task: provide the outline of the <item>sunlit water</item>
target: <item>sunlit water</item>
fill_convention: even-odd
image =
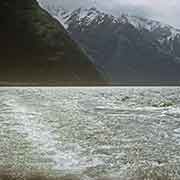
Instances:
[[[16,168],[22,170],[39,169],[43,169],[55,174],[76,174],[88,178],[107,176],[126,177],[134,173],[139,169],[143,169],[155,167],[176,170],[176,176],[179,176],[180,166],[180,88],[135,88],[129,88],[0,88],[0,167]]]

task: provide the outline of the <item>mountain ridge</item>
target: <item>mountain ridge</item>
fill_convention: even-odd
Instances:
[[[177,37],[179,40],[180,38],[180,29],[175,28],[172,26],[158,21],[131,15],[121,13],[123,14],[120,16],[115,16],[111,14],[108,14],[102,11],[101,11],[94,7],[88,8],[80,8],[70,11],[65,10],[61,7],[54,7],[55,9],[54,8],[49,6],[48,9],[45,5],[44,9],[45,7],[50,13],[54,15],[54,17],[60,21],[64,25],[65,29],[67,29],[68,31],[69,26],[72,22],[72,16],[76,16],[76,23],[80,23],[79,25],[83,23],[88,26],[89,24],[93,23],[96,19],[98,24],[103,22],[103,19],[105,16],[113,20],[112,21],[112,22],[117,23],[128,23],[132,25],[137,29],[142,30],[154,31],[155,32],[156,30],[156,34],[159,35],[158,39],[157,39],[160,44],[164,43],[165,41],[169,41],[173,40]],[[161,31],[165,30],[162,34],[157,30]],[[89,18],[88,22],[87,18]]]
[[[94,61],[97,65],[105,69],[105,70],[111,77],[114,84],[130,82],[137,83],[148,82],[168,84],[170,82],[174,82],[178,83],[180,80],[180,30],[176,29],[169,25],[164,24],[157,21],[147,19],[123,14],[119,18],[100,11],[95,8],[84,9],[80,8],[70,12],[59,9],[59,11],[57,6],[54,12],[54,16],[62,22],[71,36],[87,53]],[[53,11],[53,8],[49,7],[50,11]]]
[[[64,21],[65,25],[68,25],[68,16],[71,16],[71,14],[80,11],[78,12],[82,12],[83,16],[80,16],[80,20],[81,19],[87,15],[91,10],[97,13],[97,15],[107,15],[112,18],[114,22],[119,21],[124,22],[128,22],[137,28],[139,26],[142,30],[142,28],[150,30],[149,28],[151,28],[151,30],[158,28],[158,27],[171,29],[173,34],[173,35],[180,34],[180,29],[176,28],[171,25],[155,20],[146,18],[139,16],[132,15],[128,15],[128,13],[119,13],[122,15],[113,15],[112,13],[108,13],[97,8],[93,6],[88,8],[84,8],[80,7],[77,9],[70,10],[70,11],[65,9],[61,6],[53,6],[46,4],[42,4],[40,3],[42,7],[46,9],[49,12],[55,17],[59,20],[60,20]],[[95,15],[94,18],[96,17]]]

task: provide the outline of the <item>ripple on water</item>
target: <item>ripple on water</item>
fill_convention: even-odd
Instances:
[[[41,167],[57,171],[78,172],[90,177],[107,176],[119,174],[120,175],[136,173],[138,168],[146,168],[159,166],[172,165],[174,169],[180,170],[180,131],[179,127],[180,111],[180,103],[177,97],[180,93],[180,88],[171,89],[131,88],[94,88],[90,89],[82,88],[72,89],[65,88],[45,89],[37,88],[17,89],[0,90],[0,164],[11,163],[18,167],[33,167],[37,168]],[[160,102],[168,102],[173,100],[173,106],[163,107],[154,107],[153,104]]]

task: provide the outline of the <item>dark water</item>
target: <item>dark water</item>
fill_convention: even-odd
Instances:
[[[160,173],[169,172],[178,179],[180,172],[180,88],[137,88],[132,88],[0,88],[0,167],[13,168],[20,169],[24,171],[33,170],[44,170],[56,175],[73,174],[83,177],[87,179],[91,178],[104,176],[109,177],[129,177],[152,170]]]

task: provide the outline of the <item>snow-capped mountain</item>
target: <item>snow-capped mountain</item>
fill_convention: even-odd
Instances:
[[[180,39],[180,30],[173,27],[169,25],[153,20],[151,20],[135,16],[130,16],[126,14],[122,14],[122,15],[118,17],[111,15],[105,13],[100,11],[95,8],[80,8],[72,11],[68,11],[61,7],[54,6],[50,6],[52,7],[46,5],[45,8],[57,19],[62,23],[67,30],[68,30],[70,25],[75,24],[75,23],[81,27],[81,31],[83,31],[83,27],[86,26],[90,26],[90,25],[95,23],[98,25],[103,23],[106,19],[110,19],[114,24],[125,24],[127,23],[132,25],[132,26],[140,31],[145,31],[145,30],[150,32],[153,33],[157,41],[162,45],[166,44],[166,47],[169,42],[169,50],[173,51],[173,46],[172,41],[176,39]]]
[[[105,18],[107,18],[111,19],[113,23],[121,23],[123,24],[128,23],[132,25],[136,28],[140,30],[147,30],[151,32],[154,32],[158,30],[161,30],[161,34],[159,34],[163,37],[166,37],[168,40],[173,39],[177,36],[180,36],[180,30],[166,24],[164,24],[158,21],[146,19],[141,17],[134,16],[130,16],[127,14],[123,14],[120,16],[114,16],[110,14],[107,14],[98,10],[95,8],[81,8],[71,11],[65,10],[64,8],[55,6],[45,6],[46,9],[56,18],[63,23],[66,29],[68,29],[69,25],[74,21],[80,25],[82,24],[87,26],[95,22],[98,24],[100,24],[104,22]]]
[[[157,21],[135,16],[131,16],[127,14],[123,14],[117,17],[98,10],[95,8],[80,8],[72,11],[68,11],[62,8],[45,6],[45,8],[57,19],[61,22],[68,31],[72,38],[78,42],[79,44],[95,62],[99,66],[103,67],[111,76],[114,82],[119,82],[128,80],[133,81],[173,81],[180,80],[180,30],[176,29],[171,26]]]

